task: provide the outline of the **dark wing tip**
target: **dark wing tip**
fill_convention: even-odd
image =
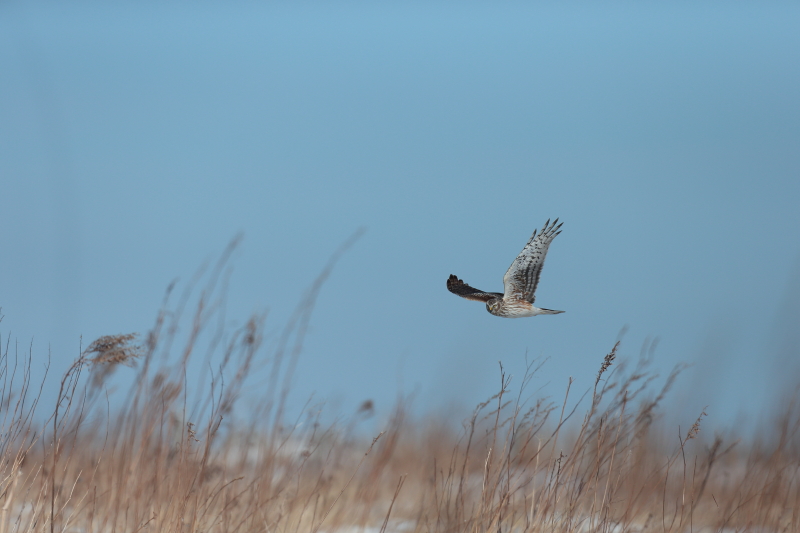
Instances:
[[[544,226],[541,230],[540,235],[548,235],[559,229],[563,224],[563,222],[559,223],[559,218],[554,219],[551,224],[551,219],[549,219],[545,222]],[[534,231],[534,238],[536,234]]]
[[[544,235],[548,236],[552,235],[553,237],[558,234],[557,231],[563,226],[563,222],[559,223],[559,218],[556,218],[551,224],[549,218],[541,232]]]
[[[458,278],[454,275],[451,274],[448,279],[447,282],[447,288],[453,293],[455,288],[461,285],[463,285],[463,281]]]

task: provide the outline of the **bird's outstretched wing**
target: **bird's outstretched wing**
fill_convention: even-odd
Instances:
[[[468,285],[454,275],[450,275],[447,281],[447,287],[450,292],[467,299],[486,302],[496,298],[502,298],[504,294],[498,293],[488,293],[474,288]]]
[[[549,246],[553,239],[560,233],[560,229],[563,224],[557,224],[558,218],[551,225],[549,219],[537,236],[537,231],[534,232],[529,241],[513,262],[503,277],[505,298],[509,299],[521,299],[533,303],[535,298],[534,294],[539,281],[540,275]]]

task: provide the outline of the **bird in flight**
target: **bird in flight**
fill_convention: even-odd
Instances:
[[[535,230],[528,242],[513,262],[503,277],[504,293],[488,293],[471,287],[451,273],[447,281],[447,287],[450,292],[467,299],[486,302],[487,312],[500,317],[513,318],[534,316],[542,314],[558,314],[564,311],[546,309],[533,306],[536,290],[549,245],[558,234],[563,223],[557,225],[558,218],[551,225],[549,219],[539,233]]]

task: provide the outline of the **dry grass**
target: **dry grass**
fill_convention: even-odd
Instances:
[[[661,389],[653,391],[649,349],[628,369],[617,361],[619,342],[601,362],[595,385],[576,406],[571,382],[562,401],[529,398],[525,389],[541,365],[534,361],[517,384],[500,368],[498,394],[478,405],[460,430],[434,420],[412,420],[401,400],[380,434],[364,439],[347,424],[321,425],[318,413],[308,408],[300,420],[286,421],[286,403],[293,372],[317,293],[343,248],[329,263],[274,344],[263,343],[265,316],[257,316],[227,337],[220,325],[229,250],[209,274],[178,350],[178,334],[190,292],[165,306],[140,347],[130,335],[104,337],[92,343],[60,380],[58,404],[48,407],[39,404],[41,390],[30,382],[31,357],[10,353],[8,341],[0,359],[0,457],[0,531],[168,532],[280,532],[361,531],[475,532],[800,531],[800,404],[796,396],[787,400],[771,431],[748,439],[748,445],[716,437],[703,439],[702,414],[681,433],[659,426],[659,406],[681,370],[676,368]],[[103,384],[112,368],[138,359],[137,379],[121,409],[110,409]],[[257,361],[268,361],[268,381],[248,420],[237,420],[236,404]],[[189,368],[214,360],[219,365],[198,384],[187,388]],[[373,408],[366,404],[359,416]]]

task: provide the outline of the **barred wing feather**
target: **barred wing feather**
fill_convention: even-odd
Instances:
[[[560,233],[560,229],[563,224],[558,224],[558,218],[551,225],[549,219],[540,232],[535,231],[526,245],[513,262],[503,277],[504,289],[504,298],[509,299],[521,299],[533,303],[535,299],[535,293],[539,280],[541,272],[550,243]]]

